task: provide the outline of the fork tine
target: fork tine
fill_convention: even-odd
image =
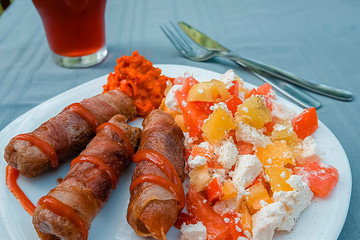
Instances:
[[[170,36],[171,34],[171,36],[182,48],[184,50],[188,53],[192,51],[192,48],[185,43],[179,35],[176,30],[175,28],[175,31],[165,25],[164,26],[164,27],[167,31]]]
[[[160,26],[160,28],[162,31],[174,46],[181,54],[185,56],[186,53],[183,52],[187,52],[185,50],[177,40],[177,39],[172,33],[171,35],[171,31],[166,27],[166,25],[162,26]]]
[[[169,21],[174,30],[176,31],[178,35],[187,46],[191,49],[193,49],[194,44],[197,44],[187,36],[179,27],[180,26],[175,25],[172,21]]]

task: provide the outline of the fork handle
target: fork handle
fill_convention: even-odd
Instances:
[[[270,75],[281,79],[301,87],[313,92],[327,96],[336,99],[344,101],[351,101],[353,98],[352,92],[344,90],[325,85],[312,82],[299,77],[291,73],[286,71],[279,68],[264,64],[260,62],[245,58],[241,57],[235,53],[231,52],[227,52],[229,53],[222,55],[234,61],[242,63],[247,68],[260,71],[257,73],[263,76]]]

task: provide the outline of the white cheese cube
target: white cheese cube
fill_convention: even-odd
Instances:
[[[307,136],[302,142],[301,146],[301,150],[299,156],[296,160],[297,160],[297,163],[301,163],[300,164],[311,161],[321,161],[320,157],[319,156],[320,154],[315,141],[311,136]]]
[[[237,148],[232,139],[226,139],[221,142],[221,146],[220,147],[215,149],[215,154],[217,154],[219,156],[218,161],[223,167],[224,168],[228,170],[232,168],[232,166],[236,163],[238,155],[239,155],[238,152]]]
[[[286,182],[295,190],[291,191],[285,191],[275,192],[273,195],[274,200],[278,202],[282,202],[286,206],[287,212],[286,216],[281,224],[277,229],[280,230],[291,231],[295,225],[297,219],[302,211],[306,209],[311,203],[312,198],[313,194],[309,187],[307,183],[302,180],[302,176],[297,175],[292,175]]]
[[[169,91],[166,96],[165,101],[165,105],[170,109],[174,111],[180,112],[180,113],[182,112],[176,97],[175,94],[176,91],[182,91],[183,87],[182,85],[174,85]]]
[[[252,216],[253,229],[252,230],[253,236],[252,240],[271,240],[273,237],[275,229],[280,226],[286,214],[285,207],[282,202],[276,202],[267,205],[260,209],[257,213]]]
[[[236,164],[234,172],[230,172],[230,175],[235,186],[239,189],[240,187],[245,188],[250,185],[263,170],[262,168],[262,164],[256,155],[239,155],[238,160]]]

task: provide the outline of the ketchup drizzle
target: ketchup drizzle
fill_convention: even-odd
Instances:
[[[96,131],[96,129],[101,123],[89,110],[79,103],[75,103],[71,104],[64,109],[65,110],[69,109],[77,114],[87,122],[92,128],[95,133]]]
[[[152,174],[139,176],[138,178],[133,181],[130,187],[130,192],[138,185],[143,182],[150,182],[158,185],[164,188],[173,193],[179,202],[179,211],[181,212],[185,205],[185,196],[183,188],[182,183],[174,167],[168,159],[159,153],[153,150],[149,149],[139,150],[135,155],[133,161],[136,163],[142,161],[148,161],[156,164],[167,177],[169,179],[166,179],[157,175]]]
[[[122,130],[122,129],[115,125],[115,124],[108,122],[101,124],[96,130],[96,132],[98,132],[107,126],[111,128],[113,131],[117,133],[124,142],[125,148],[130,152],[130,156],[133,157],[134,153],[134,149],[132,145],[129,140],[129,139],[126,135]]]
[[[116,176],[112,169],[106,164],[105,165],[104,161],[97,157],[91,156],[82,156],[80,155],[71,162],[71,166],[79,162],[88,162],[93,164],[99,169],[105,173],[108,177],[112,185],[112,189],[115,189],[117,184],[117,181]]]
[[[57,167],[58,163],[58,159],[57,154],[55,150],[50,144],[45,141],[41,140],[34,136],[29,134],[20,134],[16,136],[12,139],[27,141],[38,148],[50,159],[51,165],[53,168]]]
[[[7,165],[6,170],[6,183],[9,189],[14,195],[18,200],[25,210],[32,216],[36,208],[34,204],[29,200],[25,194],[17,184],[17,180],[19,175],[19,171],[11,166]]]
[[[80,231],[82,234],[82,239],[86,240],[88,237],[88,230],[82,218],[80,218],[73,208],[63,203],[57,199],[51,196],[48,195],[41,198],[40,199],[38,203],[39,207],[41,205],[45,208],[51,211],[57,215],[60,216],[68,218],[69,220],[79,227]]]

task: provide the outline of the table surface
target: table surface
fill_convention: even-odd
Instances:
[[[0,18],[0,129],[27,111],[46,100],[83,83],[113,71],[117,59],[123,55],[130,55],[135,50],[155,64],[178,64],[194,66],[219,72],[232,68],[245,80],[257,85],[263,84],[259,79],[228,61],[219,59],[215,59],[208,62],[193,62],[182,57],[165,37],[158,26],[171,20],[175,22],[181,20],[191,24],[214,38],[229,48],[247,57],[280,67],[313,81],[353,91],[355,97],[352,102],[342,102],[313,94],[324,104],[318,111],[318,117],[336,136],[344,147],[352,169],[353,185],[352,196],[348,215],[339,239],[360,239],[360,185],[356,185],[360,178],[360,127],[360,103],[359,99],[360,81],[359,61],[360,53],[360,19],[359,15],[360,1],[352,0],[306,0],[300,1],[278,0],[271,1],[261,0],[210,0],[206,1],[178,0],[169,1],[165,0],[108,0],[106,11],[106,35],[109,54],[103,62],[93,67],[84,69],[67,69],[59,67],[52,62],[41,20],[30,0],[16,0]]]

